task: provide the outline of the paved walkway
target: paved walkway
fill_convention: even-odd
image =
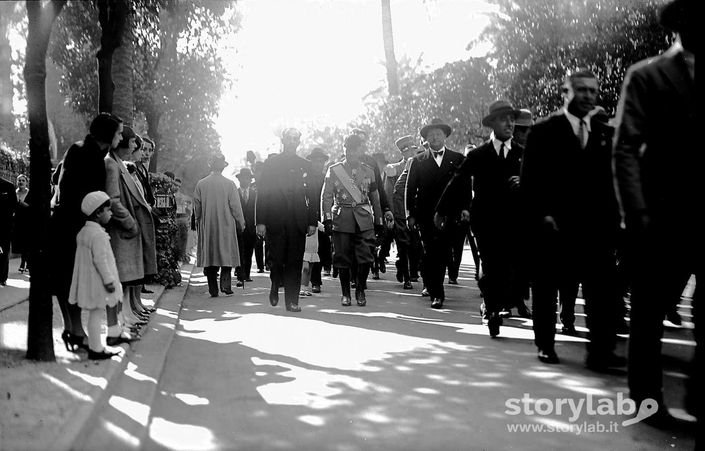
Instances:
[[[573,415],[564,403],[563,413],[527,414],[522,403],[526,393],[530,410],[545,410],[557,399],[615,403],[626,391],[624,374],[600,375],[584,369],[584,315],[578,306],[579,337],[558,336],[557,350],[564,363],[557,366],[544,365],[536,359],[530,320],[512,318],[506,321],[499,339],[491,340],[479,318],[479,295],[470,265],[463,265],[459,286],[447,286],[446,310],[430,310],[427,298],[419,297],[420,284],[405,292],[389,272],[379,281],[369,281],[368,307],[340,307],[338,281],[327,277],[321,294],[301,299],[303,313],[293,314],[267,305],[268,274],[254,274],[255,281],[231,297],[208,298],[201,268],[183,267],[185,286],[154,295],[159,308],[141,340],[118,359],[96,363],[85,360],[85,353],[72,354],[56,341],[57,363],[30,363],[23,359],[26,336],[26,301],[0,312],[0,427],[0,450],[52,449],[160,449],[187,450],[276,449],[309,450],[444,449],[693,449],[693,434],[689,431],[659,431],[641,424],[623,425],[630,415],[589,415],[587,405]],[[673,414],[688,419],[682,408],[684,367],[692,351],[691,331],[687,327],[668,329],[664,342],[666,395]],[[54,308],[55,339],[61,331],[60,313]],[[680,312],[688,319],[690,305],[686,302]],[[607,428],[607,432],[590,432],[587,428]],[[13,278],[12,287],[23,282]],[[621,337],[620,352],[627,338]],[[511,427],[527,430],[510,432]]]

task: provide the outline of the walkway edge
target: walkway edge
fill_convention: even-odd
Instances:
[[[188,288],[194,265],[186,264],[181,267],[182,285],[169,290],[163,290],[161,294],[155,301],[155,305],[158,309],[144,333],[141,340],[131,349],[129,345],[121,345],[126,352],[120,360],[110,360],[111,367],[106,375],[107,383],[105,388],[96,387],[91,395],[95,403],[82,405],[78,410],[70,424],[65,427],[62,436],[49,448],[64,451],[83,449],[97,449],[89,444],[95,440],[105,440],[106,426],[111,411],[109,403],[114,393],[122,393],[120,388],[126,378],[126,372],[130,370],[131,364],[137,361],[148,363],[149,368],[140,368],[140,373],[146,373],[157,381],[150,385],[152,392],[138,398],[150,402],[156,395],[157,383],[163,369],[168,351],[176,331],[181,309],[181,304]],[[129,444],[120,440],[120,448],[129,449]],[[117,449],[111,448],[100,447],[104,449]]]

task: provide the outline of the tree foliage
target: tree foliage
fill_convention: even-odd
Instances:
[[[219,150],[219,138],[213,127],[221,95],[230,82],[223,60],[219,52],[224,40],[232,37],[239,27],[240,17],[232,1],[134,0],[132,20],[134,40],[134,102],[137,123],[145,123],[148,135],[157,141],[160,158],[160,170],[173,170],[178,174],[189,172],[183,167],[184,163],[206,160],[209,155]],[[96,11],[91,2],[71,2],[60,18],[60,30],[50,49],[50,57],[64,68],[66,75],[61,84],[61,90],[68,95],[75,110],[92,115],[97,112],[98,81],[95,56],[99,48],[100,28]]]
[[[490,81],[491,68],[483,58],[473,58],[468,60],[450,63],[430,73],[421,73],[417,65],[406,59],[400,61],[400,95],[385,97],[382,89],[370,95],[366,113],[359,120],[370,133],[370,146],[373,152],[383,152],[390,161],[398,159],[399,155],[394,144],[395,140],[404,135],[417,135],[420,128],[436,117],[445,121],[454,129],[447,142],[448,147],[461,152],[469,142],[475,143],[484,136],[480,121],[494,97],[495,90]]]
[[[665,0],[492,0],[500,9],[480,39],[491,42],[494,50],[489,56],[496,68],[493,72],[494,81],[506,98],[519,106],[531,109],[539,116],[547,115],[561,106],[560,87],[566,73],[578,67],[589,67],[598,76],[601,86],[601,104],[611,113],[616,107],[622,81],[628,66],[642,59],[657,54],[670,44],[669,35],[658,24],[658,8]]]

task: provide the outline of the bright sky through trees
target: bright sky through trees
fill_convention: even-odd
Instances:
[[[381,25],[381,8],[379,0],[244,0],[237,3],[243,14],[242,27],[231,46],[232,56],[227,58],[236,79],[232,91],[222,98],[220,115],[217,126],[222,138],[223,151],[234,170],[241,166],[246,150],[253,149],[264,158],[270,152],[278,152],[278,131],[285,126],[299,126],[305,123],[335,124],[344,125],[363,111],[363,96],[386,83]],[[398,60],[407,55],[414,60],[423,54],[423,64],[431,68],[477,55],[466,50],[467,44],[478,36],[489,20],[486,13],[495,8],[482,0],[391,0],[396,55]]]

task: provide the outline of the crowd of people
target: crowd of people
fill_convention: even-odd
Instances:
[[[515,307],[520,315],[532,318],[538,360],[547,364],[561,363],[554,346],[559,302],[563,334],[575,334],[575,300],[580,290],[584,299],[588,334],[585,367],[601,373],[628,366],[630,396],[637,402],[654,399],[659,409],[647,422],[665,426],[673,421],[663,402],[660,352],[664,316],[671,315],[690,274],[702,275],[703,227],[696,172],[701,164],[684,164],[668,155],[669,149],[693,149],[695,133],[679,131],[694,126],[694,28],[688,18],[690,3],[676,0],[663,9],[662,23],[679,35],[669,52],[629,68],[616,116],[612,120],[598,103],[600,81],[590,69],[577,69],[566,75],[562,88],[563,108],[534,122],[530,108],[518,109],[502,98],[491,105],[481,124],[491,131],[486,142],[457,152],[445,146],[453,128],[438,118],[420,128],[419,137],[403,136],[396,141],[400,161],[389,163],[369,154],[367,132],[354,128],[344,140],[342,158],[324,168],[329,158],[321,148],[314,149],[306,159],[297,155],[302,133],[292,127],[281,132],[282,151],[263,162],[252,183],[250,170],[238,173],[240,188],[220,175],[226,163],[222,157],[213,161],[212,174],[198,183],[194,209],[200,225],[199,264],[205,266],[211,296],[232,293],[228,280],[231,267],[241,266],[238,275],[248,281],[253,243],[266,243],[265,260],[270,270],[270,305],[277,306],[282,286],[287,311],[300,312],[299,298],[310,295],[309,282],[320,292],[320,263],[331,253],[333,276],[339,279],[342,307],[355,303],[362,308],[369,301],[365,291],[368,277],[385,271],[390,248],[395,242],[397,278],[403,289],[412,289],[420,274],[431,308],[443,309],[445,300],[444,281],[455,285],[464,243],[470,241],[483,300],[482,317],[491,338],[500,335],[503,318]],[[631,293],[629,360],[615,352],[617,333],[626,331],[624,293]],[[701,332],[696,328],[696,360],[702,353]],[[689,397],[700,400],[697,384],[690,384]],[[235,229],[247,245],[238,248]],[[220,288],[216,282],[217,266],[221,269]],[[218,248],[230,252],[224,260]],[[531,298],[532,310],[524,303]]]
[[[251,281],[253,255],[259,273],[270,271],[270,306],[277,307],[282,287],[286,311],[301,312],[300,299],[321,291],[323,273],[339,280],[342,307],[357,306],[367,305],[367,279],[385,272],[392,245],[396,248],[396,278],[405,291],[421,280],[421,294],[433,309],[445,308],[444,281],[456,285],[464,244],[469,242],[483,299],[481,315],[491,337],[500,336],[503,319],[515,308],[520,316],[532,318],[538,360],[547,364],[561,363],[554,346],[559,305],[563,333],[575,334],[575,300],[580,289],[584,298],[588,336],[585,365],[600,373],[627,366],[630,397],[636,401],[655,400],[659,410],[646,421],[660,427],[674,422],[663,402],[661,352],[664,316],[671,314],[689,276],[703,277],[703,219],[698,180],[703,157],[696,150],[694,85],[694,28],[690,1],[675,0],[662,9],[661,22],[679,35],[673,47],[663,54],[632,66],[626,75],[616,117],[611,120],[597,102],[600,86],[596,74],[585,68],[568,73],[562,86],[563,108],[534,122],[530,106],[521,110],[502,98],[492,103],[482,123],[491,133],[484,143],[457,152],[445,146],[453,128],[437,118],[419,128],[419,138],[411,134],[397,138],[398,161],[390,163],[369,153],[367,131],[355,128],[344,138],[342,159],[335,162],[318,146],[304,158],[297,155],[303,134],[291,127],[281,133],[282,151],[260,162],[248,151],[248,165],[237,172],[238,184],[221,174],[228,164],[221,153],[209,161],[210,174],[197,183],[192,199],[177,200],[180,241],[187,240],[189,227],[198,230],[197,265],[204,268],[210,296],[233,295],[231,278],[234,270],[238,288]],[[138,135],[113,114],[97,115],[85,140],[70,147],[56,172],[52,222],[53,288],[64,318],[63,340],[68,350],[87,349],[92,360],[114,356],[98,340],[101,309],[107,309],[108,345],[135,342],[151,311],[140,301],[144,283],[156,273],[154,196],[147,167],[154,142]],[[27,177],[19,176],[16,190],[0,179],[0,213],[12,202],[18,222],[29,201]],[[689,385],[687,408],[694,413],[702,394],[696,383],[702,372],[702,328],[695,328],[696,353]],[[615,353],[617,332],[625,332],[625,290],[631,292],[629,359]],[[0,283],[9,250],[6,232],[0,231]],[[81,308],[90,310],[88,335],[81,321]],[[22,251],[21,270],[31,268]],[[22,237],[17,237],[17,249],[25,249]],[[671,156],[679,151],[686,160]]]

